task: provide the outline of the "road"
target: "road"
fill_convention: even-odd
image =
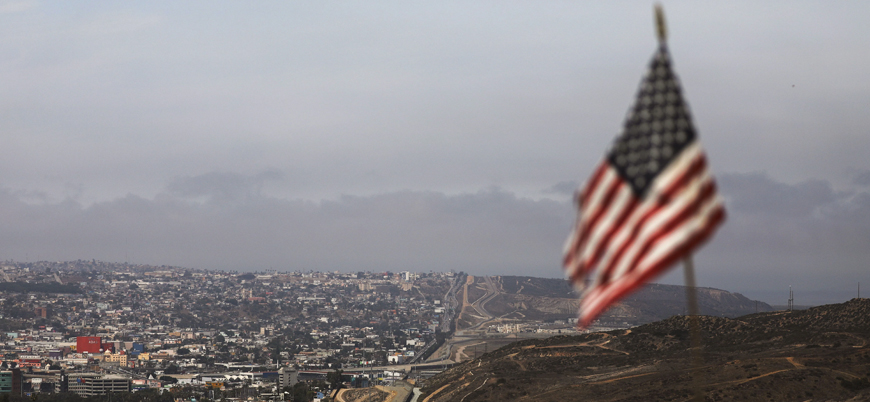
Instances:
[[[455,315],[455,312],[459,304],[458,300],[456,298],[456,293],[462,281],[464,281],[465,275],[457,275],[455,278],[453,283],[446,293],[443,300],[445,311],[444,315],[441,320],[440,327],[442,333],[449,333],[451,329],[451,325]]]
[[[487,276],[484,279],[484,284],[486,292],[482,297],[471,303],[471,307],[481,316],[485,318],[483,321],[467,329],[479,329],[484,324],[496,318],[485,309],[485,304],[495,298],[499,293],[496,286],[491,277]]]

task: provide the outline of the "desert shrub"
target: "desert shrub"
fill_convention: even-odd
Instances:
[[[843,379],[845,378],[837,377],[840,381],[841,386],[853,391],[857,391],[865,388],[870,387],[870,379],[866,378],[857,378],[853,380]]]

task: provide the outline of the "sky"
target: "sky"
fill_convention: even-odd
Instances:
[[[387,2],[181,2],[152,0],[116,2],[0,1],[0,261],[61,261],[83,259],[241,271],[463,271],[471,274],[561,277],[561,249],[576,216],[570,201],[618,133],[656,44],[650,2]],[[735,291],[772,304],[785,304],[792,285],[797,305],[841,302],[857,296],[859,281],[870,291],[870,24],[870,3],[806,1],[673,2],[665,4],[673,63],[728,211],[728,221],[696,255],[697,285]],[[682,271],[677,268],[657,281],[682,285]]]

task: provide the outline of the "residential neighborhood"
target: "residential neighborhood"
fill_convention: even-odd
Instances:
[[[465,275],[449,272],[230,272],[77,260],[68,262],[2,262],[0,284],[0,338],[3,342],[0,369],[0,392],[18,395],[70,392],[83,396],[154,390],[194,399],[225,400],[324,400],[334,389],[388,385],[407,376],[407,365],[416,363],[436,349],[450,333],[453,306],[443,298]]]

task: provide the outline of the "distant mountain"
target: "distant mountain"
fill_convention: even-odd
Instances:
[[[486,310],[493,315],[508,319],[526,319],[533,318],[546,321],[563,320],[576,317],[579,299],[567,280],[512,276],[490,277],[497,284],[498,294],[486,303]],[[686,313],[686,291],[684,286],[653,284],[649,284],[606,312],[599,320],[601,326],[624,327],[638,325],[651,322]],[[773,311],[772,307],[766,303],[753,301],[740,294],[712,288],[697,288],[700,314],[724,317],[735,317],[757,312]]]
[[[690,354],[689,317],[675,316],[668,319],[629,329],[517,342],[454,367],[426,381],[423,391],[427,402],[468,401],[686,401],[694,391]],[[854,299],[846,303],[814,307],[806,310],[767,312],[743,316],[735,319],[710,316],[700,316],[703,363],[696,383],[708,401],[857,401],[870,400],[870,299]],[[707,298],[731,298],[716,292],[709,292]]]

